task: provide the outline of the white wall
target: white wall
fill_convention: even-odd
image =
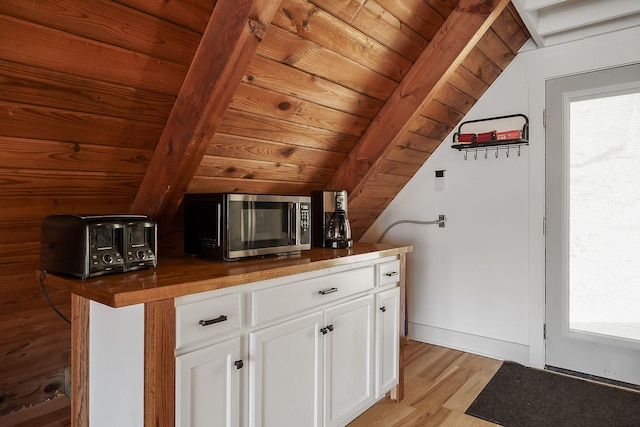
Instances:
[[[521,52],[462,121],[520,113],[527,115],[530,122],[530,146],[522,148],[520,157],[513,148],[508,159],[501,150],[498,158],[490,151],[486,160],[480,151],[476,161],[471,153],[465,161],[463,154],[451,148],[452,134],[447,138],[363,237],[362,241],[376,241],[388,225],[402,219],[433,220],[443,213],[447,218],[446,228],[405,224],[394,227],[385,238],[385,243],[414,244],[414,252],[408,256],[407,269],[409,335],[414,339],[539,367],[544,366],[544,345],[542,334],[544,319],[544,237],[542,233],[544,212],[544,128],[542,122],[544,106],[544,86],[547,79],[626,64],[640,61],[640,27],[556,46]],[[445,170],[446,190],[435,191],[435,170]]]

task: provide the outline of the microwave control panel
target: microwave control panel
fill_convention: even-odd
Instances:
[[[301,203],[300,206],[300,227],[302,232],[309,230],[310,224],[310,205],[305,203]]]

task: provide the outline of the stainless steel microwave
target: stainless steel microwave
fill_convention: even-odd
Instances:
[[[241,258],[292,253],[310,249],[311,245],[310,226],[311,216],[310,212],[311,198],[307,196],[265,195],[229,193],[214,193],[210,194],[186,194],[184,201],[184,249],[186,253],[212,259],[234,260]]]

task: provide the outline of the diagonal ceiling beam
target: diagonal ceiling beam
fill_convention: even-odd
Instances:
[[[131,208],[132,213],[151,215],[158,223],[160,229],[169,225],[183,198],[187,187],[206,151],[208,143],[213,136],[255,52],[278,8],[281,0],[218,0],[172,110]]]
[[[351,197],[356,195],[366,183],[366,177],[376,163],[383,158],[387,151],[393,149],[397,139],[406,131],[409,123],[420,114],[438,91],[446,82],[508,4],[510,0],[460,0],[439,31],[425,49],[367,129],[359,141],[328,182],[326,188],[335,188],[346,189]]]

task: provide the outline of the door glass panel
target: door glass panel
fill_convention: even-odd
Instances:
[[[570,127],[569,159],[570,163],[569,230],[569,328],[572,333],[587,333],[640,341],[640,103],[640,88],[573,100],[569,103]]]

